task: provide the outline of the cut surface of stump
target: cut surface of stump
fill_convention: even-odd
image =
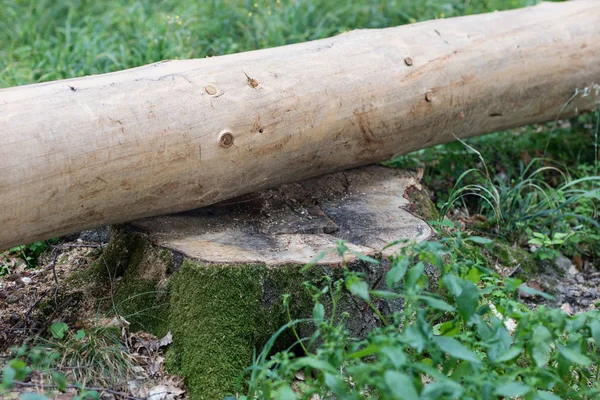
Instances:
[[[432,231],[428,224],[407,209],[410,202],[404,195],[410,187],[419,186],[418,178],[409,172],[377,166],[373,166],[331,174],[323,177],[285,185],[249,195],[212,206],[178,214],[144,219],[131,223],[134,228],[145,231],[155,244],[178,252],[192,259],[209,263],[263,263],[269,266],[288,264],[307,264],[327,251],[317,263],[326,264],[339,264],[342,260],[335,250],[338,240],[344,240],[349,249],[370,256],[380,253],[385,256],[395,251],[393,247],[381,251],[387,244],[403,239],[421,241],[431,237]],[[352,260],[354,256],[348,253],[346,260]]]

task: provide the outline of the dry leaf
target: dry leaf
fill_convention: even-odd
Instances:
[[[159,343],[159,347],[164,347],[172,343],[173,340],[171,332],[169,331],[164,337],[160,339]]]

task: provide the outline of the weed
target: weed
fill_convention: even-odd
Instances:
[[[368,303],[382,297],[402,298],[404,302],[404,310],[386,317],[387,323],[371,332],[365,340],[350,338],[343,321],[334,323],[333,315],[326,316],[316,296],[312,322],[318,328],[312,338],[299,338],[298,342],[306,342],[306,353],[298,357],[289,350],[267,357],[272,344],[285,329],[308,321],[290,321],[273,336],[248,370],[249,391],[239,399],[308,399],[315,395],[345,399],[377,398],[428,399],[470,399],[504,397],[519,397],[525,399],[592,399],[600,395],[597,360],[600,341],[600,314],[596,311],[570,317],[558,310],[549,310],[542,306],[535,310],[529,310],[517,301],[517,289],[548,297],[548,295],[522,285],[518,279],[502,279],[491,271],[457,255],[461,240],[454,239],[410,245],[390,259],[391,267],[386,276],[389,291],[371,290],[361,277],[348,271],[344,279],[327,285],[320,293],[340,292],[344,286],[360,300]],[[426,264],[432,265],[440,271],[439,287],[447,293],[445,298],[435,294],[424,270]],[[318,338],[323,342],[316,349],[310,346]],[[487,244],[486,240],[472,239],[473,243],[481,242]],[[304,380],[293,382],[296,376],[302,376]]]
[[[78,330],[74,333],[64,322],[57,322],[50,326],[51,339],[38,339],[32,347],[26,344],[14,349],[2,372],[2,381],[0,385],[0,394],[14,386],[27,385],[25,378],[35,376],[40,383],[31,385],[37,387],[45,387],[62,391],[68,388],[77,388],[81,399],[98,399],[100,388],[89,389],[91,385],[103,388],[120,388],[126,386],[127,381],[134,375],[134,358],[119,339],[119,328],[94,326],[87,330]],[[46,398],[40,395],[40,399]]]
[[[26,263],[28,268],[32,268],[37,266],[38,259],[41,255],[43,253],[50,248],[52,244],[57,243],[59,239],[55,238],[47,241],[37,241],[33,243],[26,245],[20,245],[9,249],[9,253],[17,256],[22,258]]]

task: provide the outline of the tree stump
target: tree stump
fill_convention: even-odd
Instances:
[[[430,226],[414,213],[415,204],[410,203],[409,193],[421,190],[418,177],[408,172],[376,166],[337,173],[256,193],[205,208],[178,214],[144,219],[115,228],[105,255],[110,276],[119,277],[114,296],[117,309],[136,328],[147,329],[159,335],[172,332],[173,342],[166,361],[167,367],[182,374],[191,390],[192,399],[217,399],[233,392],[235,379],[251,364],[253,351],[259,352],[272,334],[289,320],[282,303],[282,295],[289,294],[292,319],[312,316],[313,299],[304,287],[304,281],[323,288],[329,276],[334,279],[343,275],[342,265],[363,272],[367,281],[373,285],[382,280],[387,269],[386,260],[398,247],[382,250],[384,246],[399,239],[426,240],[433,234]],[[348,295],[343,295],[337,307],[336,315],[348,313],[347,325],[352,335],[361,336],[378,324],[377,318],[369,308]],[[373,264],[359,260],[352,252],[340,256],[336,250],[340,239],[352,251],[380,259],[382,264]],[[286,348],[297,340],[289,333],[278,338],[277,349]],[[385,300],[377,305],[384,314],[396,310],[402,305]],[[315,330],[309,323],[298,325],[300,336],[306,337]],[[302,267],[321,255],[311,268]]]

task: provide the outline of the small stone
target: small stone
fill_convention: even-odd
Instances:
[[[105,243],[108,243],[110,236],[110,228],[108,226],[100,228],[91,230],[82,231],[79,235],[79,238],[84,242]]]
[[[577,275],[579,274],[579,270],[573,265],[570,265],[567,270],[570,275]]]
[[[28,277],[22,277],[21,280],[22,283],[26,284],[30,284],[32,281],[32,279]]]
[[[569,315],[573,315],[573,310],[572,306],[569,303],[565,303],[561,305],[560,309],[565,313]]]
[[[570,274],[570,267],[573,266],[573,265],[570,259],[562,255],[560,255],[554,262],[555,266],[560,270],[565,271],[569,271]]]

